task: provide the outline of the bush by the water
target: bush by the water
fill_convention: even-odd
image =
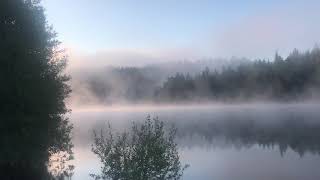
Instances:
[[[173,127],[167,131],[165,129],[164,123],[156,118],[152,119],[148,116],[144,123],[139,125],[134,123],[130,132],[113,133],[110,124],[106,133],[102,129],[99,135],[94,131],[94,143],[91,150],[99,157],[102,163],[101,175],[90,174],[96,179],[116,179],[127,180],[158,179],[165,180],[176,179],[181,179],[184,171],[187,166],[181,164],[177,148],[177,144],[173,141],[176,135],[176,129]]]

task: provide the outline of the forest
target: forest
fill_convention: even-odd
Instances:
[[[282,101],[299,100],[316,96],[316,92],[320,86],[320,50],[317,46],[311,51],[300,53],[295,49],[285,60],[276,53],[274,61],[259,60],[253,61],[249,64],[244,64],[234,69],[229,67],[223,68],[221,72],[215,70],[211,71],[207,68],[202,72],[194,77],[187,74],[182,74],[178,73],[174,76],[169,78],[163,83],[162,87],[155,92],[155,98],[160,101],[181,101],[186,100],[209,99],[217,100],[221,101],[234,99],[245,100],[259,99],[264,100],[271,99],[277,101]]]
[[[219,66],[208,66],[204,62],[199,62],[202,66],[202,71],[196,63],[186,62],[179,64],[182,66],[198,67],[198,70],[181,71],[171,68],[170,71],[166,68],[157,66],[135,67],[125,67],[119,68],[111,67],[98,75],[92,75],[83,81],[86,85],[90,93],[100,102],[107,104],[111,104],[115,102],[124,102],[135,103],[140,102],[163,103],[196,102],[222,102],[249,101],[262,100],[286,102],[291,101],[300,101],[308,99],[314,99],[319,97],[320,79],[320,49],[316,45],[311,51],[300,52],[295,48],[285,59],[276,53],[273,60],[251,60],[238,58],[234,58],[232,65],[227,63]]]

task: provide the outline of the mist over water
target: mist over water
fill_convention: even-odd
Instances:
[[[93,1],[59,0],[0,0],[0,94],[1,102],[0,143],[0,180],[43,179],[73,179],[80,180],[95,179],[134,180],[161,179],[268,180],[320,180],[320,47],[320,24],[316,23],[320,16],[320,1],[310,0],[295,2],[289,0],[281,1],[199,1],[135,1],[97,0]]]
[[[168,127],[175,126],[178,130],[176,139],[182,163],[192,166],[185,171],[184,179],[210,179],[231,180],[235,179],[246,180],[256,179],[307,180],[319,179],[320,155],[320,92],[320,47],[316,44],[312,49],[304,51],[294,49],[286,57],[282,57],[276,51],[273,59],[251,59],[234,57],[230,58],[207,58],[187,60],[172,59],[166,63],[166,58],[141,58],[134,56],[130,58],[135,61],[136,57],[141,62],[134,65],[126,62],[119,66],[112,66],[105,60],[109,56],[86,57],[68,69],[73,78],[70,84],[73,90],[67,105],[73,110],[70,118],[74,125],[73,136],[75,159],[75,179],[89,179],[89,173],[99,174],[101,164],[90,148],[94,142],[93,132],[105,131],[110,123],[114,132],[119,133],[125,131],[129,131],[133,123],[143,123],[147,116],[159,118]],[[129,58],[125,54],[115,59],[122,60]],[[141,63],[147,59],[154,63],[147,64]],[[98,63],[87,64],[86,60]]]
[[[93,143],[93,131],[106,130],[110,122],[113,131],[118,132],[129,131],[133,123],[142,123],[148,115],[159,118],[167,127],[174,126],[178,129],[176,140],[182,163],[192,166],[185,171],[184,179],[216,179],[227,180],[238,179],[249,180],[253,179],[310,180],[320,178],[320,174],[317,169],[320,165],[320,113],[319,96],[320,48],[316,46],[311,51],[301,52],[294,50],[289,56],[284,59],[276,53],[274,61],[239,59],[235,58],[231,61],[214,62],[210,60],[206,61],[172,63],[138,67],[103,67],[93,70],[81,70],[74,74],[74,80],[72,84],[74,91],[71,97],[69,105],[73,111],[71,118],[74,125],[73,138],[75,157],[75,179],[88,179],[90,173],[99,173],[100,163],[91,151],[90,147]]]
[[[317,168],[320,164],[320,119],[319,105],[315,103],[295,104],[263,104],[259,104],[217,105],[168,106],[102,107],[74,109],[71,119],[74,124],[73,141],[75,145],[76,167],[74,179],[88,179],[88,173],[99,172],[99,161],[90,150],[90,144],[92,144],[92,131],[103,129],[110,123],[115,131],[120,131],[130,128],[132,122],[142,122],[148,114],[153,117],[157,116],[169,126],[173,123],[178,129],[177,142],[179,146],[179,151],[183,162],[192,165],[185,173],[184,179],[220,179],[224,180],[235,179],[288,179],[318,179],[320,174]]]

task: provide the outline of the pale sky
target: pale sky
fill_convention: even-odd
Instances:
[[[53,25],[58,34],[58,39],[74,52],[88,53],[100,56],[106,56],[106,61],[115,62],[118,54],[130,61],[130,54],[141,54],[147,59],[160,59],[164,57],[170,57],[179,59],[188,58],[244,56],[250,58],[272,58],[276,50],[285,55],[294,48],[303,50],[312,48],[315,44],[320,42],[320,1],[316,0],[255,0],[175,0],[43,0],[49,24]]]

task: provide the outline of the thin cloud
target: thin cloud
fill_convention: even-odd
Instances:
[[[214,39],[212,44],[212,48],[215,55],[222,56],[243,56],[251,58],[268,58],[272,57],[275,51],[279,51],[281,54],[286,55],[294,48],[305,50],[306,49],[312,48],[312,46],[320,41],[320,36],[318,32],[320,31],[320,26],[317,22],[318,17],[320,17],[320,12],[315,8],[320,6],[320,2],[311,2],[307,3],[302,2],[298,3],[293,3],[285,6],[267,10],[251,16],[240,22],[238,22],[226,28],[222,33],[214,35]],[[304,10],[308,8],[308,12]]]

